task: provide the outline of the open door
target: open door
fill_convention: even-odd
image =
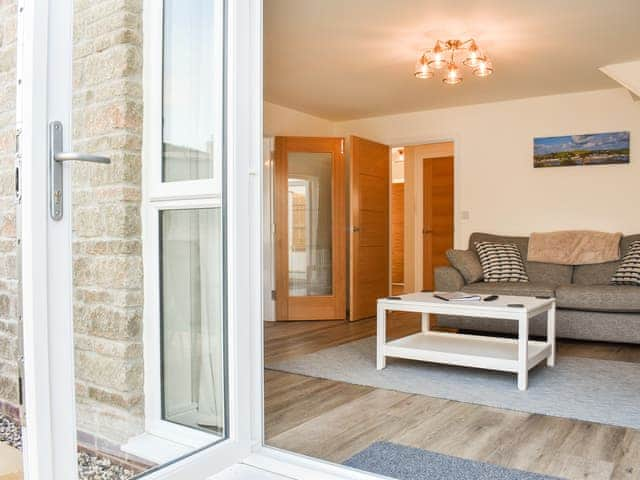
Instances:
[[[376,312],[376,299],[389,295],[390,287],[389,200],[390,150],[388,146],[358,137],[352,136],[350,140],[351,165],[350,172],[350,315],[351,321],[374,316]]]
[[[290,137],[275,137],[275,169],[276,301],[276,320],[317,320],[344,319],[346,315],[346,293],[345,176],[342,138]]]
[[[446,250],[453,248],[454,215],[454,159],[450,156],[437,158],[424,158],[423,163],[423,281],[423,290],[433,291],[434,287],[434,269],[439,266],[444,266],[448,265]]]

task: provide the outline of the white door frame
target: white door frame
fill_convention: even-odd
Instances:
[[[51,0],[24,0],[19,2],[17,120],[21,135],[22,162],[21,175],[22,203],[20,210],[21,221],[22,305],[25,404],[24,409],[25,435],[23,451],[25,477],[30,480],[77,478],[73,361],[73,344],[71,306],[71,290],[70,233],[69,223],[49,221],[47,183],[48,120],[55,118],[68,125],[71,115],[71,0],[56,0],[55,9]],[[54,252],[48,248],[54,241],[62,250]],[[65,216],[69,215],[69,202],[65,202]],[[59,88],[69,82],[69,88]]]
[[[20,179],[22,194],[21,216],[22,298],[25,410],[24,472],[27,480],[68,480],[77,478],[74,387],[71,258],[70,189],[66,191],[64,219],[56,223],[49,219],[47,184],[47,125],[50,120],[62,120],[66,132],[65,147],[69,146],[71,111],[72,0],[19,0],[18,76],[20,80],[17,96],[18,126],[21,130],[21,154],[23,158]],[[260,255],[247,255],[253,230],[247,221],[255,206],[248,194],[259,170],[261,125],[246,120],[258,118],[252,110],[262,98],[253,82],[257,75],[255,53],[261,45],[258,37],[245,35],[250,25],[260,25],[260,2],[253,0],[235,0],[227,2],[227,118],[226,143],[228,262],[228,369],[229,383],[228,400],[229,430],[227,439],[147,475],[148,479],[203,479],[250,455],[255,411],[250,408],[253,397],[250,371],[254,354],[250,319],[261,314],[253,309],[260,304],[259,293],[254,293],[249,302],[246,296],[259,291],[260,275],[254,276]],[[255,143],[245,140],[256,137],[258,149],[254,150]],[[69,167],[65,167],[65,175],[69,176]],[[260,224],[258,216],[252,223]]]

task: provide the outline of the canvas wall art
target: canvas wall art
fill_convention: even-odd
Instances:
[[[567,136],[534,138],[534,168],[610,164],[624,164],[630,162],[629,148],[630,144],[630,131],[616,132]]]

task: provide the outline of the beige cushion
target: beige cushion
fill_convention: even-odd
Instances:
[[[593,285],[567,285],[556,288],[557,307],[561,308],[599,312],[640,312],[640,288],[633,286]]]
[[[450,249],[446,253],[448,259],[451,265],[462,274],[466,283],[473,283],[482,280],[483,276],[483,271],[482,266],[478,258],[476,253],[470,250],[457,250]]]
[[[524,282],[519,283],[515,282],[496,282],[492,283],[481,282],[467,285],[465,285],[461,290],[468,293],[475,293],[485,295],[495,294],[500,295],[529,296],[533,297],[538,296],[545,296],[554,297],[556,285],[551,284]]]

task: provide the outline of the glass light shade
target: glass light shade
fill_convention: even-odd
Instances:
[[[455,63],[449,63],[447,69],[447,73],[445,77],[442,81],[446,84],[451,85],[455,85],[461,83],[463,80],[459,69]]]
[[[428,60],[424,54],[416,64],[414,74],[416,78],[423,79],[428,79],[433,77],[433,73],[428,64]]]
[[[477,66],[472,73],[478,77],[488,77],[493,73],[493,69],[491,61],[483,58],[479,62]]]
[[[431,57],[428,64],[431,68],[438,69],[445,67],[447,63],[445,57],[445,53],[438,43],[431,52]]]
[[[467,57],[464,59],[463,64],[469,67],[474,68],[478,67],[480,63],[483,59],[483,57],[480,50],[475,43],[472,43],[468,50]]]

